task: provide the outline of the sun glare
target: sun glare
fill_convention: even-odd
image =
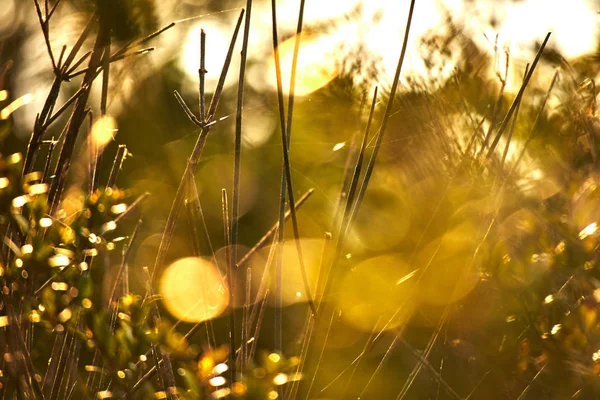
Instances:
[[[166,307],[173,316],[187,322],[199,322],[214,318],[219,315],[226,309],[229,299],[228,289],[224,286],[224,281],[216,267],[210,261],[197,257],[187,257],[179,260],[167,267],[160,280],[159,287],[159,292]]]

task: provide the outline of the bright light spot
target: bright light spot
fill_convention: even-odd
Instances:
[[[221,363],[219,364],[218,364],[213,368],[212,373],[215,375],[219,375],[227,371],[228,370],[228,366],[226,364],[222,363]]]
[[[115,205],[111,206],[111,213],[115,214],[116,215],[120,214],[126,211],[127,209],[127,205],[123,203],[122,203]]]
[[[583,228],[579,234],[579,238],[582,240],[594,234],[598,229],[597,223],[595,222],[594,222]]]
[[[116,229],[117,225],[115,222],[116,221],[110,221],[106,223],[105,223],[102,228],[103,232],[106,232],[111,231]]]
[[[122,379],[124,379],[126,375],[124,372],[125,371],[119,370],[117,373],[118,377]]]
[[[177,318],[187,322],[201,322],[218,316],[226,309],[229,299],[228,288],[224,286],[223,279],[218,270],[211,262],[205,259],[196,257],[187,257],[179,260],[167,267],[160,280],[159,291],[166,308]]]
[[[216,376],[218,377],[211,378],[209,381],[210,385],[216,387],[224,385],[226,383],[226,379],[225,378],[221,376]]]
[[[105,391],[99,391],[97,394],[98,399],[103,399],[112,398],[113,396],[112,392],[108,390],[103,390]]]
[[[303,294],[299,291],[297,292],[296,293],[296,297],[301,297],[302,295]]]
[[[69,286],[67,283],[61,282],[53,282],[51,285],[52,289],[56,291],[64,291],[68,290]]]
[[[286,374],[280,373],[273,378],[273,383],[276,385],[282,385],[288,382],[288,378]]]
[[[146,362],[147,360],[147,356],[142,354],[141,356],[140,354],[139,360],[142,362]]]
[[[551,332],[552,335],[556,335],[561,329],[561,324],[557,324],[552,327]]]
[[[20,208],[27,203],[28,199],[29,198],[25,195],[21,195],[23,196],[19,196],[13,199],[12,204],[13,207],[16,208]]]
[[[0,90],[0,101],[5,101],[8,97],[8,91],[6,90]]]
[[[339,57],[335,54],[340,39],[336,36],[318,35],[302,33],[296,71],[295,94],[299,96],[305,96],[327,85],[340,73],[341,67]],[[280,44],[278,48],[279,53],[284,94],[289,94],[289,86],[294,49],[296,37],[294,36]],[[266,80],[273,89],[277,88],[274,57],[270,57],[269,66],[265,68]]]
[[[40,322],[41,318],[39,313],[37,310],[33,310],[30,315],[29,318],[31,322],[36,323]]]
[[[15,260],[15,264],[17,268],[22,268],[24,264],[22,260],[23,259],[18,258]]]
[[[8,325],[9,321],[7,316],[0,316],[0,327],[6,327]]]
[[[67,321],[72,317],[72,313],[70,309],[69,308],[65,308],[60,314],[59,312],[58,319],[63,323]]]
[[[92,128],[91,137],[94,144],[100,149],[102,149],[109,143],[113,140],[115,135],[118,130],[117,125],[115,118],[109,115],[105,115],[96,120]]]
[[[32,99],[32,94],[27,94],[17,99],[11,103],[6,107],[0,111],[0,120],[4,120],[8,119],[11,114],[19,108],[30,103]]]
[[[54,256],[53,256],[48,259],[48,262],[51,267],[63,267],[69,265],[70,261],[69,257],[66,256],[62,254],[58,254]]]
[[[600,350],[598,351],[594,353],[593,352],[592,358],[594,362],[596,362],[600,361]]]
[[[218,390],[217,390],[212,393],[212,397],[218,399],[227,397],[231,392],[232,391],[228,388],[223,388]]]
[[[43,194],[48,192],[48,185],[46,184],[41,183],[39,184],[35,184],[30,186],[28,191],[29,195],[33,196]]]
[[[563,241],[561,241],[555,248],[555,254],[559,254],[563,252],[564,251],[566,247],[566,243]]]
[[[273,390],[268,393],[268,397],[270,400],[274,400],[278,398],[279,395],[278,395],[277,391],[276,391]]]
[[[593,293],[594,298],[596,302],[600,303],[600,289],[595,289]]]
[[[22,254],[29,254],[33,252],[33,246],[31,244],[27,244],[23,246],[22,246],[21,250]]]
[[[545,305],[546,304],[549,304],[553,302],[554,301],[554,297],[551,293],[550,295],[546,296],[544,300]]]
[[[333,151],[337,151],[341,149],[345,146],[345,142],[340,142],[342,143],[338,143],[334,145],[333,150]]]
[[[39,219],[39,224],[42,228],[46,228],[51,226],[53,223],[52,219],[47,217],[46,217]]]
[[[82,304],[83,308],[88,309],[90,309],[92,307],[92,303],[90,299],[86,298],[82,300]]]
[[[4,189],[4,188],[8,187],[9,183],[10,183],[9,179],[5,177],[1,177],[0,180],[0,189]]]
[[[279,354],[275,353],[270,353],[268,357],[271,362],[277,363],[281,360],[281,356]]]

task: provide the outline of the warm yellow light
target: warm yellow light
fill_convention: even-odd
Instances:
[[[11,103],[6,107],[0,111],[0,120],[4,120],[8,119],[11,114],[19,108],[30,103],[32,100],[32,94],[26,94],[17,99]]]
[[[6,90],[0,90],[0,101],[5,101],[8,97],[8,91]]]
[[[444,235],[440,238],[429,243],[417,256],[417,262],[423,274],[420,278],[418,291],[420,300],[425,304],[442,305],[453,303],[462,298],[472,291],[480,278],[479,260],[476,255],[477,239],[479,232],[478,227],[465,223]]]
[[[208,260],[197,257],[187,257],[179,260],[167,267],[161,278],[159,285],[159,290],[166,308],[177,318],[187,322],[199,322],[216,317],[226,309],[229,299],[229,293],[217,268]]]
[[[307,95],[327,85],[341,72],[340,59],[335,54],[339,41],[339,37],[322,35],[302,34],[297,64],[297,69],[295,87],[295,94],[299,96]],[[278,51],[280,59],[282,79],[284,93],[289,93],[289,84],[296,37],[295,36],[279,44]],[[275,61],[271,60],[269,66],[266,70],[266,77],[272,88],[276,88]]]
[[[293,239],[283,243],[283,286],[282,295],[284,304],[288,305],[308,301],[307,293],[306,291],[297,249],[295,241]],[[305,269],[310,288],[311,294],[314,298],[315,292],[315,285],[319,271],[324,244],[324,240],[320,239],[307,239],[300,239]],[[275,293],[277,280],[276,267],[274,262],[270,271],[268,283],[271,293]],[[252,284],[256,289],[260,284],[260,276],[252,277]],[[265,257],[272,248],[269,246],[262,251],[261,257]],[[270,301],[275,302],[274,296],[269,296]]]
[[[93,142],[99,149],[103,149],[109,142],[113,140],[115,135],[118,130],[117,125],[115,118],[109,115],[105,115],[96,120],[92,128],[91,137]]]
[[[411,315],[416,303],[415,283],[414,279],[401,280],[405,276],[411,273],[411,269],[400,254],[389,254],[365,260],[354,266],[341,283],[339,290],[338,302],[342,317],[349,324],[363,331],[371,331],[377,322],[377,329],[392,329],[404,323]]]

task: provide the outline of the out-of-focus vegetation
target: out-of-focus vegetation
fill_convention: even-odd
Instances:
[[[545,30],[525,45],[516,46],[518,12],[544,13],[529,2],[464,2],[417,2],[399,82],[393,78],[406,31],[409,2],[323,2],[322,9],[302,1],[99,1],[77,0],[20,2],[9,0],[0,25],[0,236],[2,240],[0,256],[0,392],[5,399],[147,398],[398,398],[456,398],[483,399],[596,398],[600,393],[600,276],[598,267],[600,179],[598,168],[597,38],[569,42],[562,25],[550,17],[544,27],[558,30],[545,42]],[[579,2],[570,9],[574,25],[595,26]],[[271,5],[277,4],[279,45],[273,57]],[[289,141],[289,170],[283,165],[283,138]],[[506,20],[485,20],[495,6]],[[278,90],[276,56],[281,61],[282,85]],[[305,17],[300,34],[296,35],[298,15]],[[290,210],[289,183],[296,207]],[[293,64],[298,70],[290,90]]]

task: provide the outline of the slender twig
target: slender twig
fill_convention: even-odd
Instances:
[[[231,381],[235,383],[236,375],[236,366],[235,349],[236,351],[235,328],[236,324],[235,319],[235,272],[234,265],[232,265],[231,252],[231,247],[229,227],[230,227],[229,220],[228,198],[226,189],[222,189],[221,193],[224,234],[224,239],[226,244],[226,248],[228,271],[229,299],[230,308],[229,319],[229,341],[230,345],[229,358],[229,368],[231,376]]]
[[[119,173],[122,167],[124,161],[128,153],[126,145],[119,145],[113,164],[107,183],[107,188],[114,188]]]
[[[548,32],[537,53],[532,63],[528,73],[506,115],[494,139],[486,156],[486,160],[489,160],[495,149],[503,133],[507,127],[514,112],[517,106],[518,102],[520,102],[524,92],[534,72],[538,62],[542,54],[545,47],[548,42],[552,32]]]
[[[240,213],[240,189],[242,126],[244,90],[245,75],[252,6],[252,0],[247,0],[243,39],[242,40],[242,45],[237,97],[236,118],[235,133],[234,158],[232,212],[231,225],[229,241],[230,256],[229,262],[231,305],[232,309],[230,319],[234,316],[233,304],[234,284],[234,274],[236,269],[238,237]],[[246,331],[245,320],[242,325],[241,367],[243,370],[246,345],[245,341]],[[235,334],[233,320],[231,320],[232,328],[232,338]],[[246,309],[247,303],[244,306],[244,317],[246,314]],[[234,353],[235,347],[232,346],[230,353]],[[235,364],[235,354],[233,354],[234,358]],[[234,381],[237,378],[233,376]]]
[[[275,222],[274,224],[261,238],[237,263],[238,268],[244,265],[254,254],[258,249],[262,248],[267,241],[273,236],[278,229],[279,223]],[[314,193],[314,189],[312,187],[298,199],[295,206],[298,210],[310,196]],[[286,221],[290,218],[291,214],[289,209],[285,214]]]
[[[186,192],[186,180],[188,175],[194,175],[197,169],[199,160],[207,138],[211,125],[205,124],[202,128],[201,132],[193,149],[181,179],[167,219],[151,275],[152,280],[157,270],[163,265],[166,254],[170,246],[177,219],[183,206]],[[235,29],[217,87],[213,96],[213,101],[209,109],[209,119],[212,119],[218,100],[222,91],[225,79],[230,65],[234,47],[241,24],[244,10],[242,10]]]
[[[200,67],[198,72],[199,76],[199,111],[200,121],[205,122],[205,76],[207,72],[206,67],[205,57],[206,49],[206,35],[205,31],[201,28],[200,37]]]

